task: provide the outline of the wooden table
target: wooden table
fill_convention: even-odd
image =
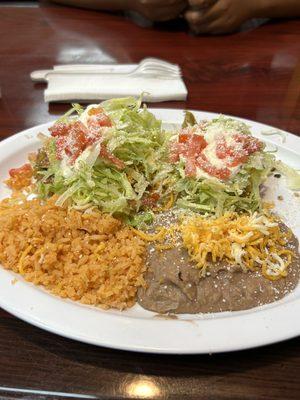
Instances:
[[[231,114],[260,121],[300,134],[300,21],[277,22],[253,31],[224,37],[194,37],[181,27],[176,29],[171,25],[153,29],[142,29],[120,16],[55,6],[43,3],[39,8],[37,4],[24,2],[23,7],[0,6],[0,82],[2,93],[0,104],[0,137],[4,138],[24,129],[56,118],[67,106],[45,104],[43,100],[43,84],[32,84],[29,75],[32,70],[50,67],[55,64],[82,63],[137,62],[145,56],[156,56],[181,65],[189,93],[188,102],[163,103],[155,106],[198,109]],[[296,339],[264,348],[228,354],[200,356],[162,356],[138,354],[94,347],[62,338],[33,327],[0,310],[0,399],[58,399],[64,397],[86,399],[90,398],[113,399],[131,397],[128,388],[132,382],[154,384],[159,388],[162,397],[181,399],[185,398],[204,399],[298,399],[300,388],[300,340]]]

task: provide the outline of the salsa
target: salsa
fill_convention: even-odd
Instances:
[[[198,168],[211,176],[223,180],[227,180],[231,177],[232,169],[239,166],[247,161],[250,155],[257,151],[262,149],[262,143],[257,139],[252,136],[238,133],[230,134],[225,132],[214,137],[210,142],[206,140],[204,132],[201,132],[201,126],[184,128],[179,134],[178,141],[173,141],[170,146],[170,161],[174,163],[179,161],[182,156],[185,162],[185,175],[189,177],[196,177]]]
[[[125,168],[125,164],[111,153],[107,148],[103,142],[103,128],[112,127],[112,122],[109,117],[105,114],[103,109],[99,107],[90,109],[88,113],[89,115],[86,125],[79,120],[67,123],[59,122],[50,128],[51,136],[55,138],[56,151],[56,155],[59,160],[61,160],[66,157],[68,158],[70,163],[73,164],[86,148],[96,143],[101,143],[100,152],[99,156],[109,161],[119,169]]]

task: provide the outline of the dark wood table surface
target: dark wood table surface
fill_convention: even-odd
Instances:
[[[31,83],[29,75],[32,70],[51,67],[55,64],[84,63],[137,62],[145,56],[156,56],[181,65],[189,93],[187,102],[161,103],[154,106],[198,109],[231,114],[260,121],[300,134],[300,21],[285,21],[269,24],[253,31],[222,37],[195,37],[189,34],[184,25],[177,27],[173,24],[153,28],[140,28],[121,16],[56,6],[46,3],[22,2],[24,5],[0,2],[0,83],[2,94],[0,102],[0,137],[5,138],[23,129],[54,119],[67,109],[67,105],[48,105],[43,102],[44,85]],[[295,339],[262,348],[226,354],[186,356],[160,356],[117,351],[83,344],[45,332],[19,320],[0,309],[0,399],[20,398],[25,399],[94,398],[107,399],[134,398],[134,393],[129,390],[133,383],[157,388],[162,398],[227,399],[300,399],[300,339]]]

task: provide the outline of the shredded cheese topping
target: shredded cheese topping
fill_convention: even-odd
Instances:
[[[131,230],[140,237],[144,240],[147,241],[152,242],[157,241],[161,241],[165,238],[167,233],[167,229],[163,227],[159,229],[157,233],[153,233],[153,234],[144,232],[131,227]]]
[[[190,256],[204,272],[209,264],[224,260],[232,264],[239,265],[245,270],[249,269],[254,270],[261,269],[263,275],[270,280],[276,280],[287,275],[287,268],[292,260],[293,252],[285,247],[288,241],[289,233],[283,232],[274,217],[256,213],[249,215],[239,215],[232,212],[228,213],[218,218],[210,218],[199,216],[195,216],[190,218],[180,226],[181,233],[184,245],[187,249]]]

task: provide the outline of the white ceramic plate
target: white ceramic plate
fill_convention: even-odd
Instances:
[[[38,327],[57,334],[91,344],[126,350],[159,353],[210,353],[230,351],[254,347],[277,342],[300,335],[300,286],[292,293],[280,301],[272,304],[245,311],[210,314],[180,315],[177,320],[162,319],[153,313],[136,306],[126,312],[105,311],[55,297],[41,289],[23,281],[19,276],[0,268],[0,306],[17,317]],[[47,127],[51,124],[45,124],[22,132],[0,143],[0,182],[6,178],[8,169],[20,165],[25,162],[28,152],[35,150],[39,144],[37,138],[38,132],[47,132]],[[284,143],[280,136],[264,136],[260,134],[273,128],[250,121],[244,121],[251,126],[254,134],[264,140],[268,146],[278,148],[277,156],[290,165],[300,169],[300,138],[287,133]],[[300,217],[299,212],[300,200],[285,188],[275,177],[267,196],[275,199],[278,212],[299,238],[300,234]],[[168,123],[177,124],[182,122],[183,114],[181,110],[161,109],[153,109],[154,114]],[[195,112],[197,119],[210,119],[216,117],[215,113]],[[1,198],[9,195],[8,189],[1,183],[0,192]],[[279,194],[283,195],[284,201],[276,201]],[[17,276],[17,283],[11,283]]]

